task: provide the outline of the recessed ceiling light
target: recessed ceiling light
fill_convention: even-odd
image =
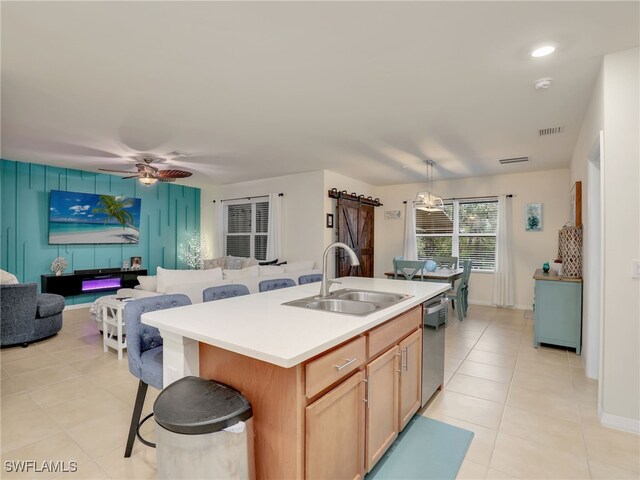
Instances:
[[[532,51],[531,54],[532,57],[541,57],[546,56],[554,52],[556,47],[548,45],[547,46],[543,46]]]

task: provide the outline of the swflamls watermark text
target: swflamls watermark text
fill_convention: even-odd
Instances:
[[[4,463],[4,470],[7,472],[19,472],[23,473],[27,472],[38,473],[42,473],[46,472],[51,473],[72,473],[78,471],[78,463],[75,461],[68,461],[58,460],[54,461],[20,460],[6,460]]]

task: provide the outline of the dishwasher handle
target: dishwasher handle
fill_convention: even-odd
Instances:
[[[449,303],[450,299],[446,297],[443,297],[440,303],[434,306],[426,308],[425,313],[426,315],[430,315],[438,312],[446,307],[447,307],[448,303]]]

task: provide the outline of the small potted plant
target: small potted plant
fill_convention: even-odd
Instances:
[[[61,276],[62,274],[66,269],[68,265],[67,261],[62,257],[59,257],[55,258],[51,265],[51,271],[55,273],[56,276]]]
[[[562,260],[558,258],[554,258],[556,259],[552,259],[549,265],[551,271],[556,273],[557,275],[561,275],[562,273]]]

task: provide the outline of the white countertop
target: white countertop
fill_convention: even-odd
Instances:
[[[319,294],[320,282],[277,290],[142,314],[142,322],[168,332],[212,345],[286,368],[294,366],[388,320],[413,307],[449,289],[449,283],[421,282],[373,278],[346,277],[341,279],[343,285],[332,285],[331,292],[343,288],[355,288],[412,295],[412,297],[390,307],[379,310],[365,316],[355,316],[283,305],[283,303]]]

